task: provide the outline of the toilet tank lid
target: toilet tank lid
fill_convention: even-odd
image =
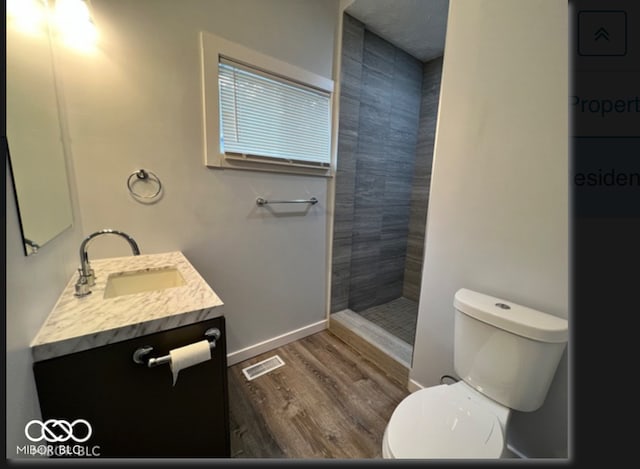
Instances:
[[[535,340],[546,342],[559,343],[566,342],[568,337],[568,320],[529,308],[506,300],[476,292],[468,289],[462,288],[456,292],[454,299],[454,307],[461,312],[473,318],[518,335]]]

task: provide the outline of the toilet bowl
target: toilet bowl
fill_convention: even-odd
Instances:
[[[431,459],[470,458],[475,459],[500,458],[505,451],[504,432],[510,413],[509,409],[489,399],[476,391],[465,383],[461,381],[452,385],[441,385],[422,389],[408,396],[396,407],[384,433],[382,453],[384,458],[397,459],[403,458],[416,459]]]
[[[505,456],[507,427],[511,409],[530,413],[542,406],[568,338],[568,322],[564,319],[504,300],[466,289],[459,289],[454,296],[454,370],[461,380],[452,385],[438,385],[422,389],[406,397],[395,409],[388,423],[383,436],[382,451],[383,458],[438,459],[462,458],[483,459],[496,459]]]

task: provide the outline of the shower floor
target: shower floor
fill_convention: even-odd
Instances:
[[[411,345],[414,343],[418,310],[418,303],[404,297],[400,297],[387,303],[369,308],[357,313],[364,318],[370,321],[384,329],[388,332]]]
[[[411,366],[414,339],[418,308],[418,304],[412,300],[402,297],[390,302],[370,308],[357,313],[349,309],[346,309],[331,315],[332,320],[340,324],[380,350],[407,369]]]

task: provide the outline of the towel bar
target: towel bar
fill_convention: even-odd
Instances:
[[[256,204],[259,206],[263,206],[269,204],[292,203],[307,203],[313,205],[315,205],[318,201],[316,197],[312,197],[307,200],[267,200],[259,196],[256,200]]]

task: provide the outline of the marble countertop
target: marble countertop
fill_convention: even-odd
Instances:
[[[221,316],[223,302],[180,251],[165,253],[89,260],[95,274],[95,284],[91,289],[92,293],[83,297],[75,297],[75,285],[78,275],[74,273],[45,322],[31,343],[31,349],[34,361],[40,361],[190,324]],[[125,271],[133,271],[167,266],[176,267],[185,280],[186,285],[108,298],[103,298],[109,274]]]

